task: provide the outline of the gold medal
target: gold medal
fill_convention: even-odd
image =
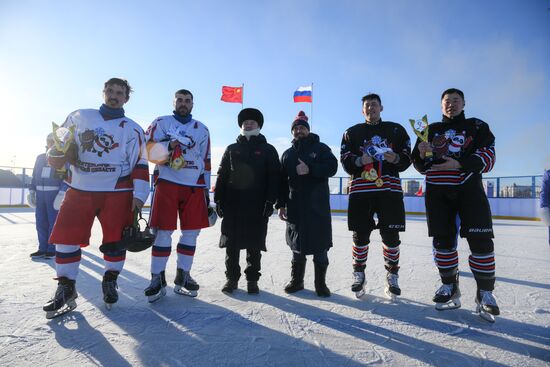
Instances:
[[[375,168],[371,168],[368,173],[368,178],[366,178],[370,181],[375,181],[378,177],[378,173]]]
[[[376,179],[375,183],[377,187],[382,187],[384,183],[383,179],[381,178],[377,178],[379,179]]]
[[[171,165],[170,163],[171,168],[175,169],[176,170],[180,169],[186,166],[187,162],[186,163],[185,159],[181,156],[172,160]]]

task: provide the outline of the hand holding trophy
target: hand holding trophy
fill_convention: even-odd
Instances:
[[[430,143],[428,142],[429,130],[429,126],[428,122],[427,115],[425,115],[420,119],[416,120],[412,119],[408,119],[414,132],[417,137],[423,142]],[[424,161],[428,164],[433,164],[433,155],[432,151],[426,151]]]
[[[66,172],[65,165],[67,163],[74,164],[78,154],[74,137],[74,125],[69,128],[59,126],[54,122],[52,122],[53,131],[54,145],[47,151],[48,161],[51,166],[62,172]]]

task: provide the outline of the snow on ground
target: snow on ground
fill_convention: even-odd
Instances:
[[[333,294],[329,299],[319,299],[313,291],[313,266],[309,259],[306,274],[306,290],[288,296],[283,290],[290,273],[290,252],[284,241],[284,225],[275,215],[271,218],[268,237],[268,252],[263,254],[260,295],[247,295],[244,277],[240,282],[240,289],[230,297],[220,291],[224,281],[224,250],[218,248],[219,224],[200,233],[192,274],[202,287],[195,299],[174,294],[172,281],[175,274],[175,257],[173,251],[167,270],[169,291],[166,297],[150,305],[142,293],[149,282],[150,251],[128,254],[125,270],[119,279],[120,302],[109,312],[104,306],[101,293],[102,259],[98,250],[101,229],[95,223],[92,240],[94,244],[84,250],[77,285],[79,296],[77,310],[56,319],[46,321],[41,306],[55,291],[53,260],[32,261],[27,255],[37,247],[33,213],[23,209],[1,209],[0,219],[0,266],[2,271],[0,301],[0,366],[356,366],[372,364],[387,366],[547,366],[550,362],[550,251],[547,228],[534,222],[496,221],[497,296],[502,313],[495,324],[488,323],[473,313],[475,284],[467,265],[468,246],[463,239],[459,245],[461,274],[462,309],[438,312],[430,300],[438,284],[424,217],[409,217],[402,239],[400,284],[404,294],[397,303],[390,303],[383,295],[384,272],[380,236],[374,233],[367,269],[367,295],[358,300],[351,292],[350,234],[347,230],[345,216],[333,216],[334,246],[329,254],[330,263],[327,282]],[[240,263],[244,269],[244,255]]]

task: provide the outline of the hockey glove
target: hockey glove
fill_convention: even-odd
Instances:
[[[220,203],[218,201],[216,204],[215,210],[219,218],[223,218],[223,210]]]
[[[36,191],[32,190],[30,190],[27,196],[27,202],[29,207],[36,208]]]
[[[546,225],[550,226],[550,207],[544,207],[542,208],[541,209],[541,218],[542,220]]]
[[[55,198],[53,203],[53,207],[55,210],[59,210],[62,203],[64,199],[66,192],[67,191],[59,191]]]

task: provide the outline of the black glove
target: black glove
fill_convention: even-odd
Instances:
[[[206,202],[206,207],[208,208],[210,204],[210,200],[209,191],[208,189],[204,189],[205,200]]]
[[[221,206],[219,202],[217,202],[216,205],[215,209],[217,214],[219,218],[223,218],[223,211]]]
[[[268,218],[273,214],[274,210],[273,205],[274,204],[269,201],[266,201],[264,206],[263,213],[262,215],[267,218]]]

